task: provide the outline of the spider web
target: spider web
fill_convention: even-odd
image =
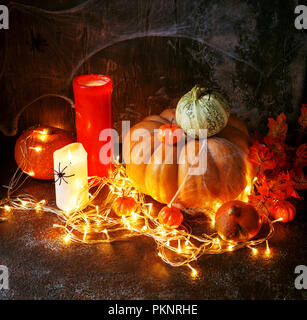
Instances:
[[[7,135],[14,135],[17,131],[19,117],[23,110],[35,102],[47,96],[61,97],[73,105],[72,96],[72,81],[81,71],[82,65],[102,50],[117,43],[132,39],[147,37],[171,37],[192,39],[199,43],[198,48],[186,48],[191,59],[200,65],[209,64],[211,72],[207,75],[210,83],[216,84],[230,97],[233,111],[243,118],[259,118],[259,108],[268,113],[275,107],[276,112],[290,105],[297,106],[302,89],[303,75],[302,57],[305,51],[305,39],[303,33],[297,33],[276,1],[259,8],[259,1],[249,2],[234,0],[217,2],[210,0],[202,1],[180,0],[157,0],[153,1],[121,0],[108,1],[98,0],[88,0],[68,10],[53,11],[11,2],[9,6],[10,12],[10,29],[4,33],[4,49],[0,55],[0,85],[2,92],[0,99],[1,116],[0,121],[0,130]],[[268,30],[262,30],[260,24],[262,14],[268,7],[277,9],[266,18]],[[291,0],[286,7],[293,19]],[[265,43],[261,43],[263,39],[259,34],[269,36]],[[289,68],[296,72],[299,65],[302,71],[289,74]],[[295,76],[297,86],[293,86]],[[270,87],[266,91],[266,83]],[[259,51],[262,44],[264,49]]]

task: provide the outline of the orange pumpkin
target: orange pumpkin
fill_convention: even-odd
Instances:
[[[23,133],[18,139],[15,146],[15,159],[17,164],[21,169],[23,171],[34,178],[46,180],[52,179],[54,178],[53,173],[53,152],[63,147],[68,144],[73,143],[75,140],[69,133],[61,129],[47,126],[40,126],[35,128],[31,128]]]
[[[122,196],[122,197],[117,198],[114,202],[112,206],[113,209],[116,214],[121,217],[124,216],[129,216],[135,211],[137,207],[137,203],[134,198],[126,196]]]
[[[245,241],[250,239],[256,236],[260,230],[262,223],[262,218],[252,205],[240,201],[234,200],[236,201],[230,201],[222,205],[218,210],[215,217],[215,227],[217,231],[221,238],[225,240],[240,241]]]
[[[178,126],[173,123],[173,120],[171,124],[168,123],[161,126],[158,131],[158,139],[164,143],[171,145],[175,144],[180,141],[181,141],[183,134],[183,130]]]
[[[176,146],[163,143],[153,143],[160,140],[156,137],[159,128],[164,124],[170,124],[175,118],[175,109],[167,109],[159,115],[148,116],[142,121],[134,126],[125,137],[124,142],[123,154],[128,175],[138,189],[161,203],[169,203],[183,181],[189,169],[195,165],[195,157],[198,153],[200,143],[196,140],[195,154],[188,152],[191,141],[182,139]],[[181,189],[177,201],[189,208],[204,208],[217,201],[222,202],[234,199],[245,189],[247,172],[249,168],[247,158],[249,143],[248,131],[243,123],[235,117],[231,116],[227,126],[221,132],[207,140],[207,169],[205,173],[197,175],[190,175]],[[150,133],[139,140],[138,132],[145,129]],[[160,163],[156,163],[155,159],[162,159]],[[144,150],[143,145],[150,146]],[[143,162],[139,161],[142,156]]]
[[[181,224],[183,220],[183,216],[181,212],[178,208],[165,206],[159,213],[158,218],[161,224],[167,228],[178,228]]]
[[[288,201],[282,200],[278,200],[274,205],[271,210],[271,215],[276,219],[281,219],[281,222],[285,223],[293,220],[296,214],[296,208]]]

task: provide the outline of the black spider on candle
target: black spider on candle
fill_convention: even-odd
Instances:
[[[59,186],[61,185],[62,179],[67,185],[68,183],[65,179],[65,178],[69,178],[75,176],[75,174],[70,175],[66,175],[65,172],[64,172],[67,167],[67,166],[61,170],[60,165],[61,167],[61,163],[59,161],[59,170],[54,170],[54,173],[57,178],[56,178],[55,182],[56,184],[59,180]]]

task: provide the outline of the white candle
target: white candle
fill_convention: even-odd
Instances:
[[[56,202],[57,206],[68,213],[76,209],[81,209],[85,207],[89,200],[88,189],[87,153],[81,143],[73,143],[55,151],[53,155],[54,163],[54,176],[55,180]]]

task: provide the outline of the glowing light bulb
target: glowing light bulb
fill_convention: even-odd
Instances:
[[[267,240],[266,243],[266,251],[265,252],[268,257],[271,253],[271,251]]]
[[[42,151],[42,147],[38,146],[33,148],[35,149],[34,150],[37,152],[38,152]]]
[[[277,219],[273,221],[271,222],[273,223],[277,223],[275,222],[283,221],[283,218],[282,217]]]
[[[178,241],[178,247],[177,252],[180,253],[182,252],[181,248],[181,244],[179,239]]]
[[[34,176],[36,174],[32,171],[31,171],[29,172],[28,173],[29,176]]]
[[[257,255],[258,251],[256,248],[251,248],[252,251],[254,255]]]
[[[9,212],[10,210],[11,212],[11,207],[10,207],[7,205],[4,206],[5,211]]]
[[[65,243],[69,243],[70,241],[70,236],[68,233],[64,238]]]
[[[215,227],[215,218],[213,218],[211,222],[211,226],[214,227]]]
[[[191,269],[192,273],[191,271],[191,275],[194,279],[196,277],[198,273],[196,269],[195,269],[189,264],[186,265]]]

